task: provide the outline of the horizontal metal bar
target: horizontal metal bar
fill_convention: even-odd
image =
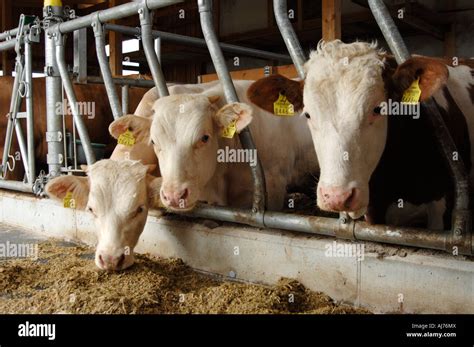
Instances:
[[[265,211],[263,220],[265,228],[270,228],[314,234],[333,237],[337,237],[340,233],[341,228],[347,228],[353,236],[353,240],[376,242],[405,246],[424,248],[447,251],[447,239],[449,234],[444,231],[436,231],[424,229],[399,227],[384,225],[371,225],[365,222],[359,221],[350,221],[345,227],[339,219],[315,216],[310,216],[269,211]],[[215,206],[211,206],[204,204],[199,204],[192,211],[184,214],[191,217],[215,219],[216,220],[260,227],[258,219],[248,210]],[[465,250],[463,254],[467,255],[472,254]]]
[[[122,78],[114,78],[112,79],[114,83],[114,84],[123,85],[146,88],[153,88],[155,85],[153,81],[151,80],[140,79]],[[102,78],[101,77],[93,76],[88,76],[87,79],[87,83],[98,84],[102,84],[104,83]]]
[[[27,184],[19,181],[7,180],[0,180],[0,189],[5,189],[19,191],[29,193],[33,193],[33,187],[31,184]]]
[[[219,45],[224,52],[248,56],[265,59],[275,60],[286,63],[292,63],[291,57],[288,55],[276,53],[225,43],[219,43]],[[207,48],[205,40],[200,38],[171,33],[156,30],[152,30],[152,34],[154,38],[159,38],[164,42],[169,42],[181,44],[189,46]],[[132,36],[140,36],[141,32],[140,28],[136,28],[114,24],[105,24],[104,26],[105,30],[113,31]]]
[[[12,29],[4,31],[5,32],[0,33],[0,41],[8,39],[9,37],[13,38],[17,35],[18,31],[18,27]]]
[[[10,39],[12,40],[3,41],[5,42],[0,42],[0,52],[3,51],[13,50],[14,49],[16,44],[16,40],[14,39]]]
[[[97,11],[85,16],[54,25],[48,28],[49,31],[59,30],[60,33],[68,33],[83,28],[91,26],[92,23],[98,19],[102,23],[123,18],[134,15],[138,15],[138,11],[142,6],[142,2],[129,2],[124,4],[103,10]],[[148,9],[153,10],[183,2],[183,0],[146,0],[146,5]]]

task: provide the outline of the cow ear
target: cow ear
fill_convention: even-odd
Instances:
[[[419,85],[421,92],[420,101],[424,101],[432,96],[446,84],[449,76],[449,72],[447,66],[440,60],[432,58],[422,57],[415,57],[409,59],[398,67],[392,77],[392,84],[394,89],[395,95],[392,95],[398,100],[406,89],[408,89],[415,80],[419,78]]]
[[[120,135],[126,132],[127,130],[132,133],[135,139],[135,143],[147,143],[150,135],[150,130],[152,119],[151,117],[144,117],[133,115],[126,115],[112,122],[109,127],[109,133],[116,139],[118,139]]]
[[[268,112],[274,113],[274,103],[279,99],[280,95],[284,95],[293,106],[294,111],[298,113],[303,109],[303,93],[304,81],[295,81],[278,74],[266,77],[256,81],[251,85],[247,91],[247,96],[251,102]]]
[[[77,209],[85,209],[88,201],[89,189],[89,181],[88,177],[79,177],[71,175],[67,175],[58,177],[57,177],[48,182],[45,188],[46,192],[50,198],[59,201],[65,201],[65,197],[74,203],[70,205]]]
[[[234,103],[228,104],[223,107],[217,111],[215,115],[215,119],[219,127],[225,128],[229,126],[232,122],[236,121],[236,129],[238,133],[251,123],[253,110],[249,105],[242,103],[236,102]]]
[[[146,179],[147,185],[148,203],[150,208],[158,208],[163,207],[160,200],[160,192],[162,184],[162,178],[160,177],[156,177],[149,174],[147,174]]]

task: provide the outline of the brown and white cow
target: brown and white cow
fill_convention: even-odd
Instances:
[[[308,125],[311,132],[320,167],[321,173],[317,189],[317,204],[322,210],[347,212],[353,219],[365,215],[370,222],[383,223],[387,209],[394,202],[410,202],[417,205],[433,201],[439,201],[446,196],[448,203],[452,198],[451,178],[440,154],[427,114],[409,115],[381,115],[381,108],[391,102],[399,103],[404,92],[418,78],[421,91],[421,102],[433,96],[441,108],[442,115],[459,151],[458,155],[463,159],[473,179],[471,168],[474,136],[474,81],[472,68],[466,65],[453,67],[439,59],[418,56],[410,59],[398,67],[373,43],[358,42],[347,44],[338,40],[330,42],[321,42],[305,64],[306,76],[304,83],[297,83],[280,76],[271,76],[256,82],[248,95],[250,100],[264,109],[270,111],[269,106],[278,96],[281,89],[297,99],[303,98],[302,112],[306,115]],[[430,224],[436,228],[442,228],[439,222]],[[451,92],[452,98],[445,91]]]
[[[232,139],[221,137],[222,130],[235,120],[237,133],[249,125],[258,151],[256,154],[263,164],[268,192],[268,207],[273,210],[282,208],[287,185],[298,182],[305,173],[317,171],[317,161],[312,145],[311,135],[302,117],[276,117],[269,113],[248,106],[247,91],[253,81],[234,81],[236,91],[242,103],[226,104],[222,87],[217,83],[199,92],[167,96],[157,100],[153,107],[153,119],[129,115],[113,122],[110,127],[111,134],[116,137],[128,130],[133,133],[138,142],[152,143],[159,161],[163,184],[160,194],[163,205],[174,211],[186,211],[192,209],[199,200],[214,204],[247,207],[251,205],[253,186],[248,162],[233,162],[231,158],[219,160],[220,155],[246,155],[248,160],[254,153],[243,152],[236,134]]]

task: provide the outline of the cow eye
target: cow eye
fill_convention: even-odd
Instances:
[[[210,135],[203,135],[201,138],[201,142],[206,143],[207,143],[210,137],[208,136]]]
[[[96,215],[94,211],[90,206],[89,208],[88,206],[87,211],[91,213],[95,216],[96,216]]]
[[[381,112],[381,108],[382,107],[378,106],[374,108],[373,111],[374,114],[380,114]]]
[[[144,211],[144,207],[143,206],[139,206],[137,209],[136,213],[139,214],[143,212]]]
[[[310,113],[305,112],[304,115],[307,119],[310,119],[312,117],[308,114]]]
[[[151,138],[151,144],[154,145],[155,145],[155,143]]]

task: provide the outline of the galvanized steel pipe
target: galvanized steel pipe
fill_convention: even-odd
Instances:
[[[160,97],[168,96],[169,92],[167,87],[165,78],[161,68],[161,66],[154,49],[154,39],[151,33],[153,24],[151,12],[145,7],[143,2],[143,6],[138,10],[141,28],[141,38],[143,47],[148,64],[157,90]]]
[[[300,78],[305,79],[304,64],[306,61],[306,57],[304,53],[291,23],[288,17],[287,6],[287,0],[273,0],[273,5],[274,13],[277,24],[286,46],[294,64]]]
[[[220,82],[221,82],[227,102],[230,103],[239,101],[237,94],[228,70],[226,64],[223,54],[220,48],[217,36],[213,27],[211,7],[212,9],[212,1],[208,0],[198,0],[198,4],[202,29],[205,40]],[[263,213],[266,206],[266,196],[265,179],[262,166],[259,158],[256,166],[250,166],[254,184],[253,213],[261,214],[261,221],[263,224]],[[240,140],[243,148],[251,150],[255,150],[255,146],[250,132],[247,127],[239,135]]]
[[[97,58],[108,98],[114,119],[117,119],[123,115],[119,100],[115,86],[112,79],[112,75],[106,53],[105,46],[104,31],[101,23],[97,20],[92,23],[92,27],[94,32],[95,41]]]
[[[95,154],[92,149],[92,148],[88,132],[82,117],[79,113],[77,101],[72,83],[69,77],[65,61],[63,37],[59,32],[56,32],[55,40],[56,56],[56,60],[63,85],[71,110],[84,151],[88,165],[92,165],[96,161]]]
[[[237,54],[264,59],[279,61],[285,63],[292,63],[291,57],[287,55],[251,48],[225,43],[218,43],[223,52]],[[204,39],[156,30],[151,31],[153,38],[159,38],[164,42],[169,42],[196,47],[207,47],[206,41]],[[136,28],[114,24],[104,24],[104,29],[117,32],[131,36],[140,36],[141,32],[140,28]]]

